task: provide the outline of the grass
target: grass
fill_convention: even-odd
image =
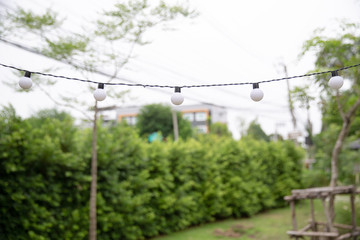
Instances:
[[[290,239],[286,233],[287,231],[292,229],[291,214],[290,206],[282,209],[271,210],[254,216],[250,218],[236,219],[232,219],[210,223],[195,227],[168,235],[155,238],[152,240],[224,240],[228,239],[235,240],[273,240]],[[301,228],[305,226],[310,218],[310,206],[308,201],[301,201],[301,203],[296,205],[296,213],[298,228]],[[319,221],[325,221],[324,213],[321,202],[319,200],[315,200],[314,204],[316,220]],[[341,203],[337,203],[337,207],[344,208],[344,206],[349,206],[348,201],[345,202],[341,201]]]

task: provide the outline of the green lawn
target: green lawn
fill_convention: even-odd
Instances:
[[[286,208],[273,210],[259,214],[250,218],[238,219],[233,219],[215,222],[195,227],[165,236],[155,238],[152,240],[223,240],[227,239],[236,240],[275,240],[290,239],[285,232],[292,229],[290,206]],[[301,204],[296,204],[296,213],[298,224],[298,228],[301,228],[305,226],[310,218],[310,206],[308,201],[302,201]],[[320,201],[316,200],[315,203],[315,208],[316,220],[325,221],[324,212]],[[230,237],[224,235],[233,234],[232,228],[241,235],[237,237],[232,236]],[[348,201],[341,203],[341,206],[348,205]],[[340,206],[338,202],[336,206]]]

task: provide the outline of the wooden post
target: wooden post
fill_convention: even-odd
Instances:
[[[351,205],[352,215],[352,232],[353,234],[356,230],[356,221],[355,204],[355,189],[354,189],[350,196]],[[355,240],[358,238],[355,236],[352,238]]]
[[[297,224],[296,220],[295,207],[295,201],[293,200],[292,199],[290,203],[292,214],[292,218],[293,230],[296,231],[297,231]]]
[[[327,220],[326,229],[327,232],[333,232],[333,227],[332,220],[331,218],[329,209],[327,208],[325,200],[327,198],[322,198],[322,203],[324,210],[325,215]]]
[[[313,232],[317,232],[317,227],[315,218],[314,209],[313,199],[310,199],[310,203],[311,217],[311,229]],[[315,236],[313,236],[312,235],[311,240],[317,240],[319,239]]]
[[[92,141],[92,152],[91,157],[92,155],[91,164],[91,179],[90,194],[89,209],[89,240],[96,240],[97,238],[97,206],[96,202],[97,188],[97,176],[98,172],[97,167],[97,115],[98,111],[97,106],[97,101],[95,101],[94,112],[93,124]]]

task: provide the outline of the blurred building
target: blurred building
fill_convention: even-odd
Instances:
[[[183,118],[189,120],[194,128],[201,133],[209,133],[209,124],[219,122],[227,124],[227,112],[225,108],[214,105],[208,104],[200,104],[198,105],[189,105],[179,106],[173,107],[173,110],[181,112]],[[135,106],[131,107],[119,107],[115,109],[116,113],[116,122],[126,121],[130,125],[135,125],[137,121],[137,116],[140,111],[141,106]]]

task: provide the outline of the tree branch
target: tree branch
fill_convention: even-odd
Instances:
[[[344,111],[343,112],[343,107],[340,102],[339,90],[338,92],[337,90],[336,94],[336,98],[338,109],[343,121],[346,121],[346,117]]]
[[[360,94],[359,97],[357,101],[355,103],[347,113],[345,117],[347,118],[345,119],[349,119],[355,114],[356,110],[360,107]]]
[[[125,65],[132,56],[132,54],[137,43],[141,36],[144,31],[141,31],[136,37],[132,43],[130,49],[128,53],[122,62],[118,63],[115,58],[115,64],[114,62],[115,68],[114,73],[111,75],[108,81],[109,82],[110,82],[116,78],[119,72]],[[111,43],[111,47],[113,48],[113,46]]]
[[[70,108],[75,110],[79,112],[84,115],[87,120],[91,121],[92,119],[83,111],[73,106],[74,105],[66,104],[62,103],[53,98],[47,91],[42,88],[40,84],[37,84],[37,87],[44,93],[45,93],[46,96],[57,105],[60,106]]]

